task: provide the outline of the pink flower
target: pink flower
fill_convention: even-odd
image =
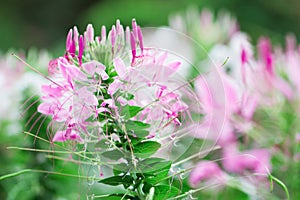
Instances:
[[[83,65],[82,63],[82,68],[83,68],[85,72],[92,76],[94,76],[96,74],[100,75],[102,79],[103,80],[107,80],[109,77],[107,73],[105,71],[106,67],[101,63],[97,61],[93,60],[92,61],[84,63]]]
[[[224,147],[223,154],[224,157],[222,161],[222,164],[225,169],[230,172],[242,174],[248,171],[253,172],[251,173],[267,174],[271,171],[270,156],[270,155],[267,149],[252,149],[247,151],[239,152],[235,143],[231,143]]]
[[[222,184],[226,183],[225,182],[225,174],[220,168],[217,163],[209,161],[200,161],[196,166],[191,172],[188,180],[191,187],[195,187],[194,188],[198,186],[200,182],[205,181],[209,181],[213,183]]]
[[[269,39],[265,38],[261,38],[258,43],[259,57],[258,61],[253,63],[257,65],[256,69],[249,75],[252,76],[252,81],[249,82],[250,89],[259,91],[258,94],[261,93],[259,98],[262,103],[269,101],[265,97],[267,96],[266,93],[278,92],[284,95],[287,99],[291,99],[293,95],[293,91],[287,82],[277,74],[275,69],[274,62],[274,57],[272,51],[272,47]]]
[[[83,143],[83,139],[80,137],[79,133],[72,129],[66,129],[68,130],[58,131],[57,131],[52,140],[54,142],[64,142],[68,140],[73,140],[81,143],[82,141]]]

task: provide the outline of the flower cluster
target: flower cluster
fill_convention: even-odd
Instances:
[[[163,187],[152,181],[146,182],[148,176],[153,177],[152,173],[159,173],[163,169],[163,175],[167,176],[172,162],[163,158],[168,156],[168,148],[176,131],[185,126],[182,122],[187,118],[189,105],[185,100],[189,94],[177,88],[183,87],[181,82],[176,82],[177,71],[181,64],[178,60],[169,59],[168,52],[158,49],[144,47],[142,32],[134,19],[131,31],[128,26],[125,31],[118,20],[106,36],[106,28],[102,27],[101,36],[94,36],[94,31],[92,25],[88,25],[84,35],[79,35],[76,26],[69,31],[66,42],[66,51],[65,55],[49,62],[48,70],[50,83],[42,86],[42,102],[37,109],[40,113],[50,116],[52,121],[49,125],[54,133],[51,142],[66,142],[71,141],[85,144],[87,148],[100,154],[101,162],[112,163],[111,167],[119,171],[115,176],[101,180],[101,183],[114,185],[113,180],[120,179],[119,184],[123,184],[125,188],[131,186],[136,193],[132,195],[140,198],[153,195],[150,188]],[[160,175],[158,181],[164,177]],[[123,180],[124,176],[129,178]]]
[[[253,175],[247,180],[243,179],[243,183],[249,181],[254,187],[263,180],[267,180],[271,172],[288,182],[289,180],[281,176],[282,171],[293,168],[299,164],[297,149],[298,143],[296,139],[298,131],[297,125],[298,107],[297,102],[299,101],[297,76],[299,75],[299,51],[294,37],[288,35],[285,50],[279,47],[273,48],[269,39],[265,37],[260,38],[256,48],[252,46],[246,33],[237,31],[230,35],[226,43],[218,43],[208,50],[209,56],[216,64],[211,67],[209,73],[199,75],[195,82],[195,91],[199,98],[202,105],[201,113],[203,117],[201,121],[194,124],[194,131],[193,136],[205,141],[212,141],[210,144],[200,150],[213,149],[217,146],[220,161],[202,161],[195,165],[190,175],[189,180],[191,186],[198,187],[200,182],[214,181],[215,184],[230,185],[229,175]],[[281,159],[288,158],[284,163],[286,169],[278,168],[272,161]],[[249,191],[249,195],[258,195],[254,193]],[[199,72],[204,66],[199,65]]]
[[[128,26],[125,32],[119,21],[112,28],[106,37],[105,27],[103,25],[101,36],[94,37],[94,31],[92,25],[88,25],[85,34],[79,36],[76,26],[69,31],[66,42],[66,54],[50,62],[48,70],[52,83],[42,86],[43,98],[42,96],[43,103],[39,106],[38,111],[44,114],[51,116],[53,121],[63,124],[62,128],[56,131],[53,141],[58,141],[63,142],[69,140],[74,140],[79,142],[83,142],[83,135],[88,136],[92,135],[101,138],[101,134],[103,127],[98,118],[100,113],[108,113],[116,118],[122,118],[122,112],[130,106],[139,107],[141,112],[137,119],[146,123],[161,120],[162,126],[166,120],[175,124],[180,125],[178,117],[179,113],[184,111],[188,108],[180,99],[180,94],[171,91],[172,88],[162,83],[174,74],[180,65],[178,61],[167,63],[167,53],[152,49],[144,49],[141,30],[133,19],[131,32]],[[130,46],[130,54],[128,55],[128,46]],[[126,59],[131,59],[128,65]],[[123,111],[119,109],[123,106]]]
[[[195,12],[189,13],[186,19],[177,16],[173,25],[193,37],[207,49],[209,55],[195,60],[196,69],[190,69],[193,78],[189,80],[179,77],[178,72],[182,65],[180,59],[170,58],[170,52],[157,48],[146,47],[141,29],[133,19],[131,31],[129,27],[124,28],[118,20],[108,33],[103,25],[100,36],[95,36],[92,25],[88,25],[84,34],[80,35],[76,27],[69,31],[66,42],[66,51],[64,55],[49,62],[48,70],[50,83],[42,86],[42,102],[38,108],[39,112],[51,117],[52,121],[49,125],[54,135],[50,142],[62,142],[83,143],[94,157],[83,157],[102,166],[108,165],[113,168],[113,176],[104,179],[100,178],[100,183],[114,186],[122,184],[126,191],[120,196],[131,199],[137,198],[144,199],[165,199],[177,196],[184,197],[189,193],[181,194],[181,178],[174,178],[179,174],[189,173],[188,181],[190,189],[199,187],[202,183],[232,186],[232,179],[236,178],[253,189],[249,190],[233,185],[255,199],[261,189],[259,182],[264,185],[272,170],[276,173],[280,170],[273,167],[272,159],[276,158],[276,153],[287,154],[290,159],[299,162],[299,156],[293,148],[299,143],[299,129],[297,125],[299,95],[296,91],[300,89],[298,65],[300,61],[299,51],[293,38],[288,37],[286,51],[273,48],[269,39],[262,37],[258,42],[257,49],[252,46],[246,34],[239,31],[236,21],[227,15],[220,15],[215,21],[209,11],[203,11],[199,20],[194,20],[193,15],[199,18]],[[279,138],[271,138],[273,129],[268,126],[270,119],[279,120],[274,133]],[[203,73],[203,68],[209,69],[209,73]],[[114,197],[120,197],[119,193],[110,195]],[[203,159],[199,162],[199,155],[203,155]],[[284,117],[287,112],[290,118]],[[266,113],[269,118],[264,120]],[[206,152],[213,152],[212,156]],[[200,190],[189,190],[195,192]]]

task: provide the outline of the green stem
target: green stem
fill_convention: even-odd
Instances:
[[[279,185],[282,187],[285,192],[287,199],[288,200],[290,200],[290,197],[288,189],[284,183],[282,181],[275,177],[270,174],[268,176],[270,180],[271,184],[271,192],[273,189],[273,180]]]
[[[17,176],[28,172],[32,172],[32,170],[30,169],[26,169],[16,172],[1,176],[0,177],[0,181],[5,179]]]
[[[87,179],[92,178],[89,176],[84,176],[73,174],[69,174],[57,172],[41,170],[29,169],[23,169],[25,170],[20,170],[20,171],[8,174],[1,176],[0,177],[0,181],[5,179],[14,177],[28,172],[41,173],[57,175],[72,177],[76,178]],[[96,180],[101,180],[101,178],[98,178],[92,177]]]

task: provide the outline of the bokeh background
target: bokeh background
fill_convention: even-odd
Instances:
[[[33,47],[37,49],[45,49],[54,57],[64,54],[65,38],[69,29],[75,25],[79,27],[79,32],[83,32],[88,23],[93,23],[96,32],[100,32],[101,25],[111,26],[119,18],[124,25],[130,25],[132,18],[136,18],[142,27],[154,27],[168,25],[169,16],[174,13],[185,12],[187,8],[194,6],[200,9],[208,8],[216,14],[221,10],[227,10],[237,19],[241,30],[249,34],[253,43],[256,44],[257,39],[263,35],[269,36],[275,44],[283,44],[286,34],[293,33],[299,40],[300,30],[300,0],[275,0],[271,1],[261,0],[147,0],[140,1],[132,0],[86,0],[82,1],[68,0],[27,0],[23,1],[15,0],[6,1],[1,0],[0,11],[0,53],[4,54],[9,51],[18,52],[32,50]],[[34,173],[16,177],[0,182],[0,199],[29,199],[78,199],[80,195],[88,193],[90,189],[84,188],[85,182],[78,179]],[[40,169],[73,174],[78,173],[78,167],[72,163],[58,162],[53,163],[45,160],[41,155],[33,152],[15,151],[7,151],[6,146],[15,146],[33,148],[49,149],[49,144],[34,140],[30,137],[19,134],[10,135],[8,129],[0,128],[0,175],[28,168]],[[35,112],[36,106],[31,106],[28,114],[19,119],[27,131],[33,126],[34,118],[30,124],[25,123],[33,117],[29,114]],[[34,65],[40,65],[41,71],[46,70],[47,62],[31,62],[29,53],[29,62]],[[37,100],[33,98],[25,104],[23,108],[33,103]],[[244,199],[236,191],[233,196],[238,199]],[[46,133],[46,127],[41,127],[39,133]],[[29,97],[25,89],[23,96],[24,100]],[[36,56],[31,60],[38,60]],[[227,195],[232,195],[230,190]],[[40,116],[33,116],[37,119]]]
[[[11,48],[20,49],[27,49],[31,47],[44,48],[51,50],[56,50],[57,54],[60,54],[63,48],[63,42],[67,33],[68,29],[75,25],[79,26],[79,31],[83,31],[88,23],[93,23],[97,32],[102,25],[106,25],[111,26],[118,17],[123,23],[128,26],[134,16],[142,26],[152,26],[167,25],[168,21],[168,16],[172,13],[184,10],[192,4],[200,8],[206,7],[211,9],[216,13],[222,9],[226,9],[235,16],[240,24],[241,30],[246,32],[251,35],[254,42],[261,35],[267,35],[277,42],[282,42],[286,34],[292,32],[298,36],[300,32],[300,2],[297,0],[275,0],[271,1],[259,0],[221,0],[145,0],[141,1],[131,0],[88,0],[82,1],[66,0],[62,1],[58,0],[51,1],[43,0],[28,0],[24,1],[14,0],[6,1],[2,0],[0,8],[0,50],[4,52]]]

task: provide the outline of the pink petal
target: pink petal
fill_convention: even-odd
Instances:
[[[246,93],[244,93],[242,99],[242,103],[241,110],[243,117],[247,120],[251,120],[257,106],[257,102],[256,98],[253,97]]]
[[[44,103],[46,102],[42,103],[38,106],[37,111],[38,109],[38,113],[39,112],[46,115],[53,115],[54,113],[53,105],[49,103]]]
[[[54,121],[61,122],[67,121],[67,120],[70,116],[71,113],[70,113],[69,109],[64,108],[60,107],[60,108],[55,110],[53,118]]]
[[[67,64],[60,62],[59,61],[59,66],[62,72],[62,74],[69,83],[70,83],[71,80],[79,80],[83,81],[87,79],[86,75],[76,66],[75,65]]]
[[[211,180],[218,183],[223,184],[225,179],[224,174],[220,168],[217,164],[218,163],[207,161],[200,161],[196,166],[191,172],[188,180],[190,185],[195,188],[196,187],[198,186],[201,181],[207,180]]]
[[[58,59],[53,59],[49,61],[48,68],[48,72],[51,77],[53,75],[59,73],[58,63]]]
[[[103,70],[103,71],[100,72],[100,77],[101,75],[102,80],[107,80],[109,77],[107,73]]]
[[[115,81],[114,79],[114,82],[110,84],[107,91],[109,92],[107,93],[111,95],[111,96],[118,90],[121,85],[121,82],[120,81],[116,79]]]
[[[240,152],[239,152],[235,143],[231,143],[233,144],[227,145],[224,149],[224,158],[222,162],[222,163],[225,169],[230,172],[237,173],[242,173],[247,171],[245,170],[250,170],[253,172],[258,173],[262,173],[266,174],[267,172],[271,170],[270,159],[270,155],[267,149],[253,149],[248,151]]]
[[[87,88],[88,87],[83,87],[77,91],[78,98],[79,97],[82,101],[83,103],[84,101],[84,104],[97,106],[98,105],[98,101],[96,97],[93,92],[88,91]]]
[[[127,73],[126,71],[126,67],[122,59],[118,58],[117,58],[113,60],[115,68],[115,69],[120,78],[124,78],[125,77]]]
[[[65,131],[57,131],[52,140],[54,142],[63,142],[67,141],[67,138],[65,136]]]
[[[287,99],[291,99],[293,95],[294,92],[293,91],[289,85],[289,84],[279,77],[273,81],[274,85],[274,87],[278,89]]]
[[[42,93],[44,93],[48,95],[48,96],[55,97],[61,97],[63,93],[64,92],[62,88],[55,85],[42,85]]]

